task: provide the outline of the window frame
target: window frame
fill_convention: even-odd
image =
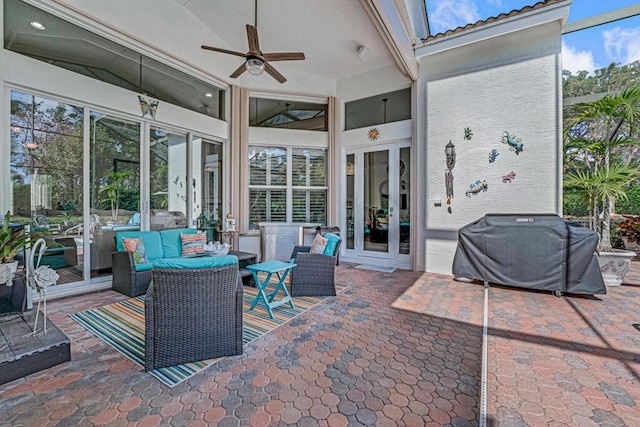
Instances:
[[[325,201],[326,199],[324,216],[326,225],[328,214],[328,207],[329,189],[328,182],[329,178],[328,173],[328,163],[330,159],[330,152],[328,147],[324,146],[292,144],[282,143],[249,143],[247,155],[247,171],[248,177],[247,206],[250,206],[251,196],[251,190],[285,190],[286,198],[286,208],[285,221],[265,221],[282,224],[307,224],[310,222],[293,222],[293,191],[325,191]],[[263,148],[267,148],[282,149],[286,151],[286,185],[250,184],[250,178],[251,166],[249,162],[248,155],[251,150],[258,147]],[[307,186],[294,185],[292,176],[293,168],[293,151],[297,149],[306,150],[314,150],[323,151],[325,156],[325,169],[324,174],[325,182],[325,186],[317,186],[305,185]],[[251,220],[250,212],[248,212],[247,219],[247,231],[252,232],[258,231],[260,227],[255,227]],[[305,209],[309,212],[309,205]]]

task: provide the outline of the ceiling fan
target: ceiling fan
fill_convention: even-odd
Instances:
[[[203,45],[201,47],[204,49],[228,54],[238,56],[245,58],[245,62],[230,75],[231,78],[236,78],[246,71],[254,75],[259,75],[265,71],[280,83],[284,83],[287,79],[275,69],[269,62],[295,60],[305,60],[305,54],[300,52],[264,53],[260,50],[256,21],[256,25],[247,24],[246,27],[249,51],[245,53]],[[256,2],[256,17],[257,15],[257,0]]]

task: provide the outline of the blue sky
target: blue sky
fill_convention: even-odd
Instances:
[[[640,59],[640,16],[620,21],[563,36],[563,68],[575,74],[578,70],[585,70],[591,73],[595,69],[606,67],[612,62],[624,64]],[[530,5],[536,4],[537,0],[426,0],[427,9],[431,33],[434,34],[504,13]],[[635,0],[573,0],[570,9],[569,22],[639,3]]]

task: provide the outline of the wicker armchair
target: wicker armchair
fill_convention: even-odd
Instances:
[[[124,251],[112,252],[112,261],[113,265],[112,270],[113,277],[112,282],[112,289],[123,294],[133,297],[137,297],[146,293],[152,279],[152,270],[142,271],[136,271],[132,253]]]
[[[242,354],[243,342],[243,316],[242,312],[243,300],[243,290],[237,264],[219,267],[195,269],[169,269],[157,268],[152,271],[153,281],[146,295],[145,304],[145,370],[148,371],[163,367],[204,360],[217,357]]]
[[[310,253],[310,246],[295,246],[290,259],[295,259],[296,267],[291,270],[290,280],[292,296],[332,296],[336,295],[334,274],[341,241],[340,241],[334,251],[334,255],[327,255]]]

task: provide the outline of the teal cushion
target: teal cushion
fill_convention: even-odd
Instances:
[[[182,256],[182,246],[180,234],[194,234],[198,233],[198,230],[194,228],[179,228],[177,229],[167,229],[159,231],[162,243],[162,249],[164,254],[163,258],[173,258]]]
[[[123,231],[115,233],[116,245],[116,251],[125,251],[122,241],[123,238],[141,238],[143,240],[147,258],[150,262],[156,259],[163,258],[164,254],[163,253],[162,241],[160,235],[157,231]]]
[[[224,256],[220,256],[212,257],[206,256],[191,258],[186,258],[180,257],[159,259],[152,262],[154,268],[206,268],[223,266],[225,265],[238,264],[238,258],[234,255],[226,255]]]
[[[143,263],[135,264],[135,271],[138,272],[146,271],[154,269],[153,268],[153,264],[150,262],[146,262],[148,263]]]
[[[340,237],[332,233],[326,233],[324,236],[327,240],[325,248],[323,254],[325,255],[329,255],[333,256],[340,241]]]

